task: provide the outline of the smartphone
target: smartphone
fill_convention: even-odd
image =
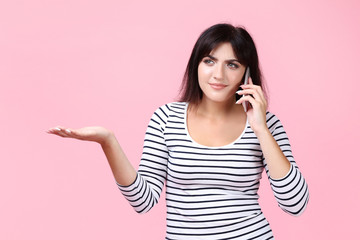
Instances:
[[[245,73],[244,81],[244,85],[248,84],[249,79],[250,75],[250,69],[248,66]],[[249,102],[248,101],[244,101],[242,104],[245,112],[247,112],[249,106]],[[242,95],[242,97],[244,96],[246,95]]]

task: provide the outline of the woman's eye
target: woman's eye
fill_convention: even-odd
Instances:
[[[215,62],[213,60],[209,59],[205,59],[204,62],[206,64],[212,64]]]
[[[229,63],[228,66],[233,69],[237,69],[239,66],[238,65],[233,63]]]

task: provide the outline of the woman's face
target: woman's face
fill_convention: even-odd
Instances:
[[[203,98],[207,98],[213,101],[218,102],[235,101],[235,94],[239,87],[240,83],[245,71],[245,66],[241,65],[235,56],[233,49],[230,43],[221,43],[215,48],[211,51],[209,55],[203,58],[199,64],[198,69],[198,79],[200,87],[203,93]]]

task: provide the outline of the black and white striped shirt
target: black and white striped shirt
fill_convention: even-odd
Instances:
[[[156,110],[151,119],[146,132],[142,157],[136,179],[130,186],[118,186],[122,193],[137,212],[144,213],[148,211],[157,203],[165,183],[166,184],[167,224],[166,239],[172,240],[179,239],[193,240],[210,239],[214,240],[227,239],[272,239],[273,235],[268,222],[262,213],[258,201],[258,188],[263,169],[268,173],[267,165],[262,153],[259,141],[247,122],[243,132],[236,141],[225,146],[219,147],[210,147],[199,144],[192,139],[187,130],[186,121],[187,103],[175,102],[164,105]],[[293,158],[288,138],[282,125],[278,118],[271,113],[267,112],[267,124],[270,131],[285,155],[291,163],[291,168],[288,174],[282,179],[273,179],[268,175],[272,189],[280,207],[289,214],[298,215],[304,211],[309,198],[308,186],[301,174]]]

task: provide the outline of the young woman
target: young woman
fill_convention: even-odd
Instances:
[[[112,132],[102,127],[87,127],[79,129],[72,129],[61,127],[52,128],[48,132],[60,136],[98,142],[102,147],[109,163],[118,186],[125,197],[138,213],[144,213],[150,210],[157,202],[163,187],[166,182],[167,220],[166,239],[273,239],[272,231],[259,206],[257,193],[263,168],[267,174],[276,199],[280,207],[289,214],[300,215],[306,207],[309,197],[308,187],[293,158],[288,138],[280,121],[275,115],[267,111],[267,105],[257,53],[253,40],[245,29],[227,24],[217,24],[204,31],[195,44],[184,76],[180,101],[167,104],[157,109],[152,116],[146,132],[142,158],[137,172],[129,162]],[[244,85],[244,77],[246,69],[250,69],[249,84]]]

